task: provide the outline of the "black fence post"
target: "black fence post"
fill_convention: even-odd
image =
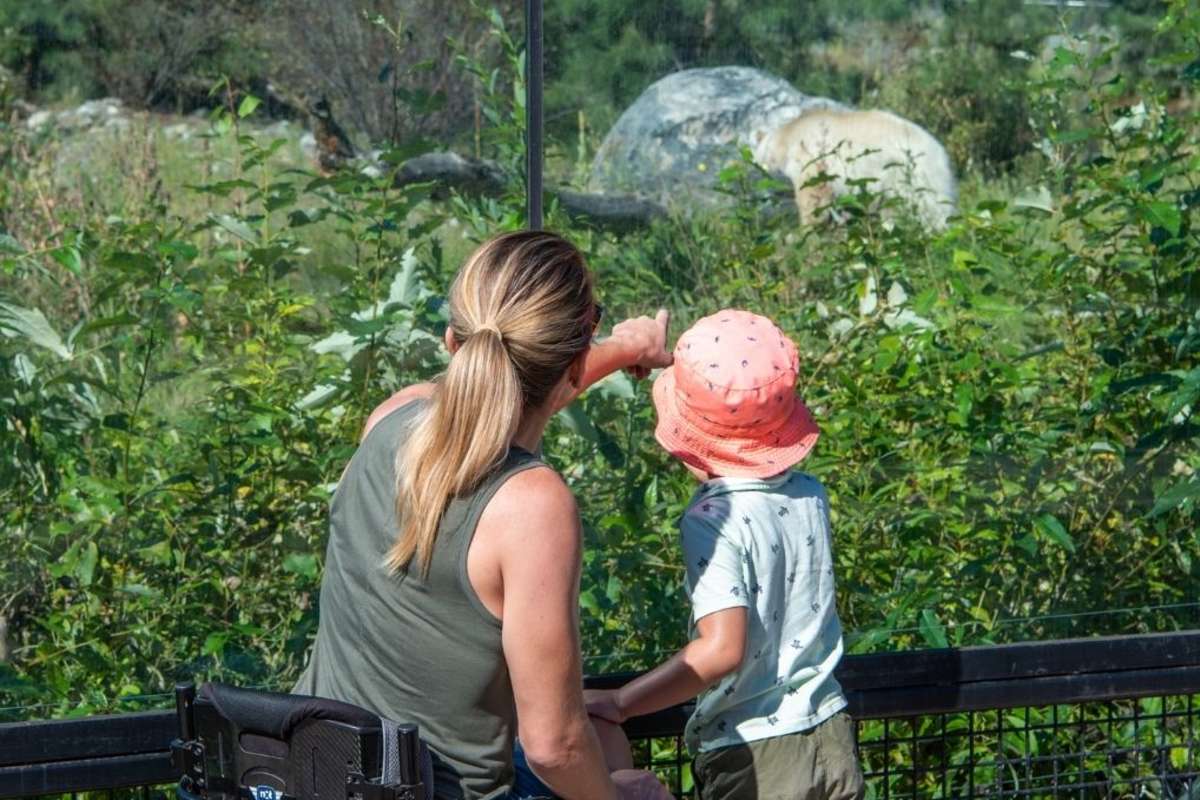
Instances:
[[[195,734],[192,713],[192,707],[196,694],[195,684],[190,683],[180,683],[175,686],[175,694],[176,712],[178,723],[178,733],[180,741],[188,742],[195,738]]]
[[[543,225],[543,28],[542,22],[543,0],[526,0],[526,170],[527,228],[534,230],[541,229]]]

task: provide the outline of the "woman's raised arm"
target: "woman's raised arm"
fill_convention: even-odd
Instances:
[[[655,317],[643,316],[627,319],[614,326],[611,335],[593,344],[589,349],[585,358],[582,379],[577,387],[566,383],[561,394],[555,398],[555,411],[565,408],[588,387],[614,372],[625,369],[637,378],[647,377],[652,369],[669,366],[673,360],[672,352],[666,348],[670,314],[666,309],[660,309]]]
[[[666,349],[669,312],[661,308],[655,317],[642,316],[629,319],[617,324],[611,335],[593,345],[587,354],[580,386],[565,385],[564,394],[555,400],[556,410],[566,407],[585,389],[610,374],[622,369],[629,369],[638,377],[646,377],[651,369],[668,366],[672,363],[672,354]],[[432,383],[426,382],[409,386],[399,390],[373,410],[364,426],[362,438],[385,416],[413,399],[428,399],[435,388]],[[452,350],[448,337],[446,346]]]

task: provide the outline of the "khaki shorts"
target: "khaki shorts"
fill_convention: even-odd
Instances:
[[[810,730],[702,752],[694,759],[693,772],[699,800],[860,800],[864,795],[864,782],[856,753],[853,723],[849,715],[841,712]]]

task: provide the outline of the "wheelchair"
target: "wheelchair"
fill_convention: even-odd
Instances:
[[[432,796],[432,764],[416,725],[394,723],[357,706],[322,698],[244,689],[216,683],[204,683],[198,691],[191,683],[175,687],[178,736],[171,744],[171,761],[181,777],[177,789],[178,800],[430,800]]]

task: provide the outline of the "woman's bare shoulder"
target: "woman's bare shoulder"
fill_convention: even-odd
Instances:
[[[511,507],[515,511],[525,510],[530,511],[528,504],[531,498],[536,498],[539,504],[544,505],[549,513],[576,513],[575,497],[559,473],[545,463],[515,473],[498,488],[492,500],[499,507]]]
[[[577,548],[580,530],[578,510],[575,497],[560,475],[548,466],[540,465],[517,473],[505,481],[488,503],[479,525],[502,532],[509,545],[519,548],[525,543],[540,550],[547,547],[553,550],[573,550]]]
[[[478,522],[468,554],[468,577],[478,596],[495,617],[512,620],[515,608],[524,607],[517,600],[535,591],[545,603],[552,597],[568,597],[574,589],[582,548],[582,537],[574,497],[559,475],[546,465],[541,465],[522,470],[509,477],[489,500]],[[578,605],[575,597],[569,605]]]
[[[360,440],[365,437],[376,424],[389,414],[407,403],[420,399],[427,399],[432,396],[434,384],[429,382],[411,385],[396,392],[372,411],[368,418],[363,430]]]

